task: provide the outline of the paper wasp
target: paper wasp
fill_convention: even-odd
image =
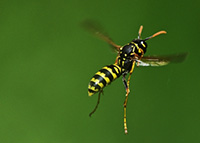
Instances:
[[[117,56],[114,64],[108,65],[99,70],[91,79],[88,86],[88,95],[91,96],[94,94],[99,92],[98,99],[97,103],[94,109],[90,114],[90,116],[95,112],[99,104],[100,100],[100,96],[103,91],[103,88],[108,85],[117,78],[121,76],[122,76],[122,80],[126,90],[126,92],[124,104],[124,126],[125,134],[128,134],[127,127],[126,114],[126,110],[128,98],[129,92],[130,94],[129,85],[130,81],[132,72],[133,72],[135,65],[138,66],[163,66],[168,64],[172,62],[182,62],[185,58],[187,54],[187,53],[165,56],[149,56],[145,57],[144,54],[145,54],[147,49],[147,45],[146,41],[155,37],[161,34],[166,34],[166,31],[160,31],[156,33],[151,36],[144,39],[141,39],[141,34],[144,26],[140,26],[137,38],[133,40],[129,43],[123,46],[118,45],[113,42],[103,31],[97,23],[88,20],[88,21],[83,22],[82,25],[93,34],[105,41],[112,47],[116,50],[118,54]],[[127,74],[129,74],[128,79],[125,78]]]

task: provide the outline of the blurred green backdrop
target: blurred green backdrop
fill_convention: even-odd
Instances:
[[[199,71],[200,52],[199,39],[200,29],[199,25],[200,21],[200,2],[195,0],[172,1],[144,0],[103,0],[99,1],[89,0],[60,0],[54,1],[36,0],[28,1],[0,0],[0,7],[0,120],[0,143],[94,143],[120,143],[124,142],[145,143],[200,143],[200,99],[199,94],[200,84]],[[165,67],[153,68],[136,68],[133,74],[130,87],[131,93],[129,97],[127,113],[129,135],[124,135],[123,124],[123,106],[125,91],[121,79],[117,80],[105,89],[97,112],[90,119],[88,115],[96,105],[97,95],[88,98],[87,91],[87,86],[90,79],[95,73],[105,65],[114,63],[116,55],[105,42],[95,38],[80,27],[80,22],[86,19],[93,19],[99,21],[116,43],[122,45],[136,38],[139,26],[143,23],[144,29],[142,34],[144,38],[160,30],[166,30],[168,35],[162,35],[148,41],[148,50],[146,55],[162,55],[183,52],[189,52],[188,58],[181,64],[171,64]]]

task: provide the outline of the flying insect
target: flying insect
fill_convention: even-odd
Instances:
[[[147,45],[146,41],[155,37],[162,34],[166,34],[168,32],[164,31],[160,31],[144,39],[141,39],[141,35],[143,28],[142,24],[139,29],[138,36],[137,38],[128,43],[123,46],[118,45],[114,43],[111,39],[103,30],[98,23],[88,20],[82,23],[83,26],[90,32],[94,35],[106,42],[117,52],[117,56],[114,64],[112,64],[105,66],[96,73],[91,79],[88,86],[88,95],[91,96],[95,94],[96,93],[98,93],[98,100],[96,105],[92,112],[88,115],[90,116],[95,112],[99,104],[100,100],[100,96],[103,91],[104,88],[116,79],[122,76],[122,79],[126,92],[124,104],[124,131],[126,135],[128,133],[127,126],[126,112],[127,106],[128,97],[130,92],[130,88],[129,90],[131,76],[136,65],[137,66],[162,66],[166,65],[170,63],[182,62],[185,58],[187,55],[187,53],[183,53],[179,54],[164,56],[144,56],[147,50]],[[126,79],[127,74],[128,78]]]

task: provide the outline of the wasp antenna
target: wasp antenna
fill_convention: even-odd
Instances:
[[[166,34],[168,32],[164,31],[160,31],[156,33],[149,37],[148,37],[145,39],[143,40],[145,41],[155,37],[161,34]]]
[[[138,39],[142,38],[141,37],[141,34],[143,29],[143,25],[141,25],[139,29],[138,35]]]

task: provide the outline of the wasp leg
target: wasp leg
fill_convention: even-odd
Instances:
[[[91,113],[89,114],[90,118],[92,115],[96,110],[97,109],[100,102],[100,96],[102,92],[103,94],[103,90],[100,90],[98,96],[98,98],[97,103],[95,107]]]
[[[134,69],[135,65],[135,60],[132,65],[131,69],[129,73],[128,82],[127,80],[128,87],[129,87],[131,75]]]
[[[126,109],[128,97],[128,95],[130,91],[127,83],[125,78],[126,74],[124,74],[123,77],[123,82],[126,89],[126,95],[124,103],[124,126],[125,134],[127,134],[128,133],[127,128],[126,115]]]
[[[128,132],[127,127],[126,112],[126,108],[128,99],[129,92],[130,94],[129,86],[131,75],[134,69],[135,63],[134,61],[131,69],[130,72],[127,83],[125,78],[126,74],[123,75],[123,82],[126,89],[126,95],[124,103],[124,126],[125,134],[129,133]]]

